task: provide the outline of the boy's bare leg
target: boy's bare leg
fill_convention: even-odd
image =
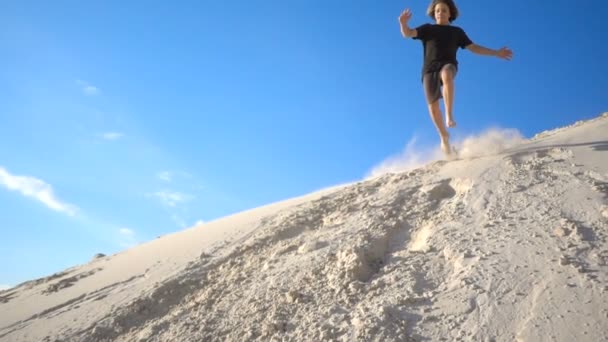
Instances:
[[[447,155],[451,154],[451,150],[449,142],[449,135],[442,119],[442,114],[440,109],[439,100],[438,100],[428,106],[431,117],[433,121],[440,136],[441,142],[441,148],[443,152]]]
[[[447,127],[451,128],[456,127],[456,123],[453,118],[452,109],[453,109],[454,89],[454,76],[453,67],[446,66],[441,69],[441,77],[443,84],[443,94],[444,102],[446,113],[446,123]]]

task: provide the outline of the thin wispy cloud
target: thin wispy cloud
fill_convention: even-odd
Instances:
[[[189,173],[184,171],[168,170],[165,170],[157,172],[156,177],[160,180],[166,182],[179,183],[187,186],[191,188],[201,188],[201,186],[199,185],[192,184],[194,177]]]
[[[131,229],[127,228],[120,228],[119,230],[120,240],[119,245],[122,247],[127,248],[135,246],[137,243],[136,236],[135,232]]]
[[[27,197],[30,197],[37,200],[53,210],[73,216],[76,214],[76,207],[61,201],[54,195],[53,189],[50,185],[43,181],[34,177],[13,175],[0,166],[0,186],[3,186],[9,190],[16,191]]]
[[[171,217],[175,224],[182,229],[187,227],[186,222],[181,216],[177,214],[172,214]]]
[[[97,87],[87,82],[81,80],[77,80],[76,82],[81,88],[81,89],[85,95],[90,96],[97,95],[101,92],[100,91]]]
[[[157,177],[161,180],[167,182],[171,182],[172,180],[172,174],[168,171],[162,171],[157,174]]]
[[[0,291],[6,290],[12,288],[12,286],[3,284],[0,284]]]
[[[205,221],[203,220],[198,220],[197,222],[196,220],[195,226],[201,225],[205,224]]]
[[[91,86],[89,85],[84,87],[83,92],[87,95],[91,96],[92,95],[97,95],[99,92],[98,88],[94,87],[96,86]]]
[[[167,191],[159,191],[151,195],[151,196],[161,201],[165,205],[169,207],[174,207],[183,202],[189,201],[192,197],[191,195],[185,194],[179,192]]]
[[[128,228],[121,228],[119,231],[120,234],[124,236],[134,236],[134,231]]]
[[[187,172],[176,170],[164,170],[156,173],[155,178],[164,184],[165,189],[146,195],[161,203],[172,221],[180,228],[187,228],[192,226],[193,218],[188,214],[189,210],[189,202],[196,200],[196,196],[174,190],[176,188],[187,189],[188,192],[196,191],[201,187],[192,184],[193,176]],[[195,223],[202,224],[202,221]],[[169,186],[174,189],[168,189]]]
[[[118,132],[104,132],[106,133],[102,133],[101,136],[103,139],[112,141],[117,140],[125,136],[123,135],[125,134]]]

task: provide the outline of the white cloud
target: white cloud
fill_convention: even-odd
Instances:
[[[77,80],[76,83],[83,88],[82,89],[82,90],[84,94],[90,96],[99,94],[100,92],[98,88],[92,85],[87,82],[81,80]]]
[[[183,184],[188,184],[192,187],[196,187],[200,188],[202,187],[191,184],[193,177],[190,173],[183,171],[170,171],[164,170],[166,171],[161,171],[156,174],[157,178],[163,181],[168,182],[180,182]]]
[[[108,140],[117,140],[125,136],[123,135],[125,134],[118,132],[107,132],[100,135],[105,139]]]
[[[172,176],[170,172],[168,171],[162,171],[164,172],[159,172],[158,175],[157,175],[159,179],[167,182],[171,182],[172,180]]]
[[[164,204],[170,207],[176,207],[179,203],[187,201],[191,199],[191,196],[183,193],[168,191],[160,191],[151,195],[157,198]]]
[[[182,228],[182,229],[187,227],[185,220],[179,215],[175,214],[174,213],[171,217],[172,219],[178,227]]]
[[[472,135],[460,140],[456,140],[452,143],[458,152],[458,157],[464,159],[479,157],[497,154],[525,141],[522,135],[517,129],[490,128],[478,135]],[[403,152],[396,156],[389,157],[371,170],[366,177],[374,177],[389,173],[403,172],[424,166],[430,162],[437,160],[443,160],[444,156],[440,149],[439,143],[433,147],[422,147],[416,146],[416,137],[413,137],[407,144]]]
[[[195,226],[201,225],[205,224],[205,221],[203,220],[198,220],[197,222],[196,220]]]
[[[83,88],[83,92],[87,95],[97,95],[99,92],[98,88],[97,88],[94,86],[88,85]]]
[[[7,188],[7,189],[20,192],[23,196],[31,197],[41,202],[51,209],[65,213],[71,216],[75,215],[76,211],[75,207],[69,204],[63,202],[56,198],[54,194],[51,186],[43,181],[33,177],[27,176],[18,176],[10,174],[6,169],[0,167],[0,184]]]
[[[119,244],[121,247],[128,248],[132,247],[136,245],[137,245],[136,235],[134,231],[132,229],[126,228],[120,228],[119,231],[120,239]]]
[[[0,284],[0,291],[6,290],[12,288],[12,286],[3,284]]]
[[[130,237],[135,235],[135,232],[133,230],[126,228],[121,228],[119,231],[120,234],[124,236],[130,236]]]

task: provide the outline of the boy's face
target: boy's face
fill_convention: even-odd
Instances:
[[[436,23],[442,25],[450,24],[449,23],[450,13],[449,7],[447,4],[443,3],[438,3],[435,7],[435,15]]]

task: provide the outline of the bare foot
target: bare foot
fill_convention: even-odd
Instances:
[[[456,123],[453,119],[447,118],[446,121],[446,125],[448,128],[452,128],[456,127]]]
[[[450,153],[449,145],[445,144],[442,141],[441,145],[441,149],[442,151],[445,155],[449,155]]]
[[[441,140],[441,149],[443,153],[447,156],[449,156],[450,155],[452,151],[451,147],[449,143],[449,135],[445,137],[442,137]]]

